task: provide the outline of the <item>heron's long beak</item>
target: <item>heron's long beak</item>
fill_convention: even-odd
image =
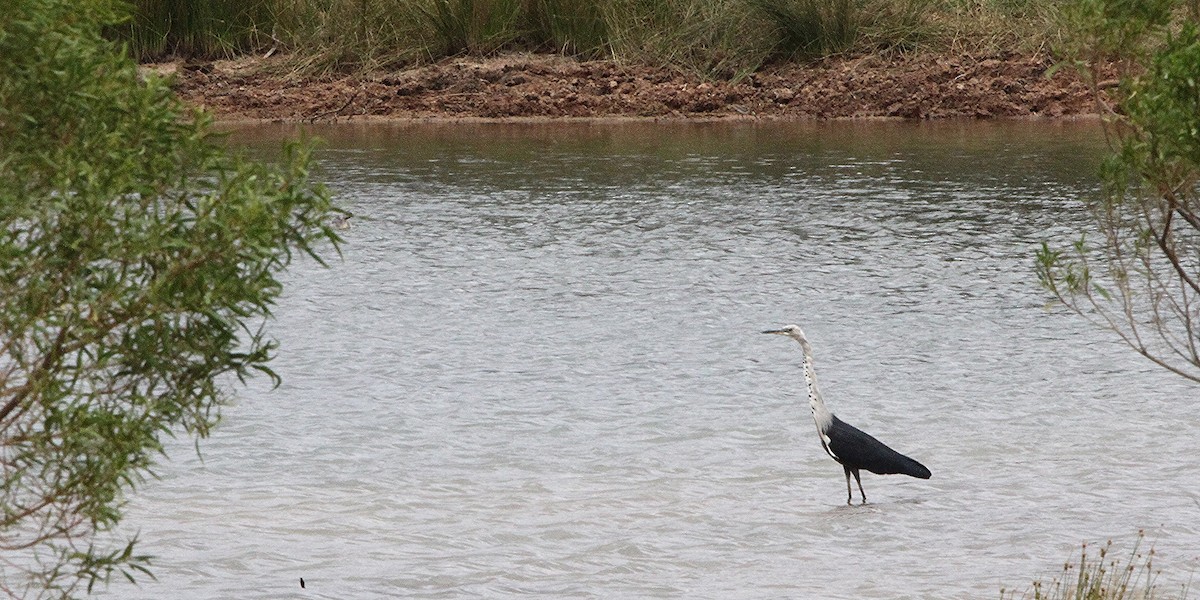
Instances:
[[[782,334],[786,335],[788,332],[785,330],[767,330],[762,332],[762,333],[767,334]]]

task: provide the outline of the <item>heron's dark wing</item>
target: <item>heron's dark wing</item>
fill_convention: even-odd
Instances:
[[[864,469],[877,474],[903,474],[918,478],[927,479],[932,475],[928,469],[915,460],[897,452],[868,434],[842,421],[835,416],[827,435],[830,440],[828,444],[829,449],[843,464],[853,468]]]

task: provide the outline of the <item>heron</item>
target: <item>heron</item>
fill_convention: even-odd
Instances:
[[[860,470],[864,469],[876,474],[902,474],[923,479],[931,478],[930,470],[917,461],[894,450],[870,435],[842,421],[828,410],[818,388],[814,371],[812,347],[801,328],[793,324],[779,329],[763,331],[767,334],[785,335],[800,343],[804,359],[803,370],[812,414],[822,446],[828,455],[843,466],[848,493],[847,504],[852,504],[852,491],[850,480],[852,475],[858,486],[863,504],[867,503],[860,477]]]

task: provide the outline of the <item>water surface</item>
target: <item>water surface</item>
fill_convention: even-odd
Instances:
[[[1074,235],[1101,149],[1097,130],[1087,124],[953,124],[344,126],[320,128],[319,175],[355,215],[342,256],[327,270],[303,261],[290,270],[272,330],[280,342],[278,390],[256,382],[242,393],[198,458],[182,439],[157,480],[133,496],[127,530],[140,530],[143,550],[158,556],[155,582],[112,585],[109,595],[134,598],[906,598],[988,598],[1053,572],[1086,540],[1129,542],[1140,528],[1156,543],[1165,585],[1184,580],[1200,566],[1200,421],[1196,388],[1138,358],[1103,332],[1048,306],[1032,270],[1033,251],[1043,239]],[[806,327],[823,391],[834,413],[929,466],[932,480],[863,474],[869,505],[846,506],[843,472],[820,448],[805,401],[797,343],[758,332],[794,322]],[[255,149],[274,145],[278,128],[239,131],[234,141]]]

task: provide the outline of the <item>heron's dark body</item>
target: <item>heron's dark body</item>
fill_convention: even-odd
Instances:
[[[931,478],[931,473],[926,467],[915,460],[899,453],[870,435],[834,416],[828,431],[823,432],[822,443],[825,444],[825,438],[829,439],[825,449],[834,459],[853,472],[862,469],[878,474],[902,474],[923,479]]]

